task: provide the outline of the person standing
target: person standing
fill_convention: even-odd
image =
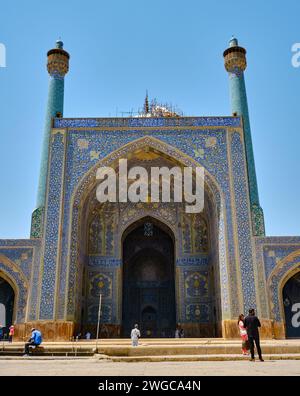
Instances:
[[[254,348],[254,341],[256,346],[256,347],[259,358],[260,361],[263,362],[262,353],[260,345],[259,329],[257,328],[261,327],[261,324],[258,318],[255,314],[255,310],[254,309],[250,309],[249,311],[249,315],[245,318],[244,323],[244,327],[246,328],[247,332],[248,338],[250,345],[251,358],[250,361],[255,361]]]
[[[240,334],[242,341],[242,354],[244,355],[248,355],[248,347],[247,349],[248,338],[247,331],[244,326],[244,320],[245,318],[243,314],[240,314],[238,318],[238,323]]]
[[[39,346],[42,342],[42,335],[40,331],[34,328],[32,328],[31,331],[32,333],[30,338],[26,344],[25,342],[25,347],[24,356],[28,356],[29,354],[29,350],[30,346],[34,346],[35,347]]]
[[[12,342],[15,330],[14,324],[13,326],[12,324],[9,328],[9,340],[10,344]]]
[[[140,337],[141,337],[140,330],[138,328],[138,324],[135,324],[133,330],[132,328],[131,335],[132,345],[133,347],[138,346],[138,342]]]

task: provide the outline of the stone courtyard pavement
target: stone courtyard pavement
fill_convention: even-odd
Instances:
[[[0,359],[0,376],[25,376],[32,375],[37,376],[41,375],[58,376],[68,375],[73,376],[112,376],[162,376],[166,375],[179,376],[188,376],[192,375],[201,376],[228,376],[232,375],[247,376],[263,376],[267,375],[274,376],[300,376],[300,360],[272,360],[263,362],[235,361],[169,362],[118,363],[98,360],[93,358],[79,359],[67,359],[51,358],[47,359],[31,358],[20,358],[10,359]]]

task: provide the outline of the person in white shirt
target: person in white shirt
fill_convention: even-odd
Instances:
[[[133,347],[138,346],[138,342],[140,337],[141,337],[140,330],[138,328],[138,324],[135,324],[134,328],[132,329],[131,334],[132,345]]]

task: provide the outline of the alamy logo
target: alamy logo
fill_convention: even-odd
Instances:
[[[291,322],[293,327],[296,328],[300,327],[300,303],[296,303],[292,305],[291,311],[296,313],[292,316],[292,318]]]
[[[292,46],[291,51],[294,53],[291,60],[292,66],[296,68],[300,67],[300,43],[294,43]]]
[[[97,170],[96,179],[101,181],[97,187],[96,192],[97,200],[102,203],[107,202],[131,202],[135,203],[142,202],[146,203],[151,202],[186,202],[185,209],[186,213],[198,213],[202,211],[204,207],[204,167],[183,167],[175,166],[169,169],[168,167],[151,167],[149,176],[148,170],[140,166],[134,166],[128,170],[127,159],[119,159],[118,174],[113,167],[101,167]]]
[[[2,43],[0,43],[0,67],[6,67],[6,48],[4,44]]]

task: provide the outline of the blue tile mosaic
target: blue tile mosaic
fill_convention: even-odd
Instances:
[[[192,117],[168,118],[164,117],[160,118],[138,118],[83,118],[79,119],[57,118],[54,119],[54,128],[82,128],[111,127],[115,128],[120,127],[165,127],[172,126],[176,127],[183,126],[214,126],[237,127],[241,127],[241,117]]]
[[[245,171],[245,161],[240,154],[244,150],[242,143],[241,138],[239,133],[233,133],[232,136],[231,146],[232,154],[232,165],[234,189],[236,213],[237,229],[239,245],[239,251],[241,275],[242,287],[244,299],[244,312],[248,312],[250,308],[256,308],[256,300],[255,281],[252,255],[251,232],[251,226],[249,214],[250,210],[249,203],[247,202],[248,192],[247,185],[245,182],[246,178]]]
[[[89,280],[87,317],[94,323],[98,310],[99,289],[103,292],[103,322],[114,324],[121,322],[121,294],[122,254],[119,244],[123,232],[134,220],[150,214],[164,222],[173,231],[176,242],[175,266],[178,279],[178,298],[177,317],[181,322],[206,323],[212,320],[213,308],[209,277],[212,266],[217,273],[219,289],[215,291],[220,297],[222,319],[232,319],[243,310],[255,307],[263,318],[282,319],[279,307],[278,284],[298,261],[292,260],[281,266],[282,262],[300,248],[300,237],[253,237],[245,152],[241,121],[241,117],[184,117],[180,118],[165,118],[55,119],[50,141],[47,195],[43,238],[17,241],[0,240],[0,254],[7,259],[0,261],[0,268],[12,277],[20,292],[18,321],[30,320],[45,319],[75,320],[80,303],[83,274],[82,268],[86,268]],[[99,254],[89,255],[80,250],[83,243],[80,233],[82,220],[87,214],[89,202],[87,198],[94,190],[96,169],[99,164],[107,165],[144,147],[148,147],[187,166],[201,165],[205,167],[209,218],[214,220],[211,239],[214,249],[208,254],[199,253],[192,255],[189,249],[184,249],[185,235],[179,229],[182,216],[173,208],[134,208],[131,204],[124,208],[109,222],[103,247]],[[274,297],[271,303],[268,298],[269,291]],[[14,269],[8,267],[8,262],[13,263]],[[27,296],[29,306],[26,310]]]

